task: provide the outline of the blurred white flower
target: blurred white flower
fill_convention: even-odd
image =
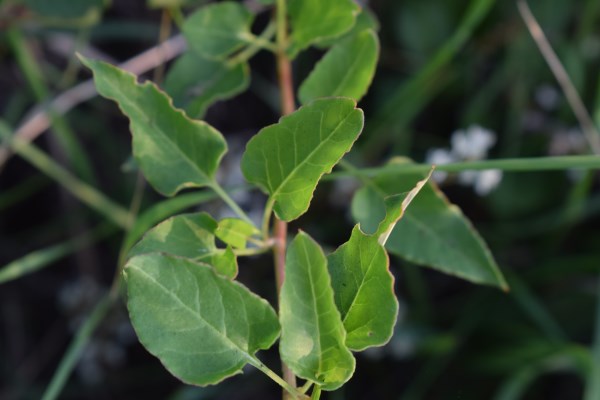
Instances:
[[[479,160],[487,158],[488,150],[496,143],[496,138],[495,133],[478,125],[474,125],[465,130],[458,130],[453,133],[451,139],[452,150],[451,150],[455,157],[461,160]]]
[[[485,196],[498,186],[501,181],[502,177],[502,171],[495,169],[493,170],[486,170],[478,172],[476,180],[474,184],[474,189],[477,194],[481,196]]]
[[[496,136],[494,132],[477,125],[473,125],[464,130],[458,130],[453,133],[451,139],[451,149],[434,148],[429,150],[426,155],[426,162],[430,164],[441,165],[459,161],[472,161],[481,160],[487,158],[489,149],[496,143]],[[474,171],[469,170],[458,173],[457,180],[459,184],[467,186],[472,186],[477,194],[482,196],[487,194],[495,188],[500,182],[502,178],[502,171],[498,170]],[[436,182],[442,182],[447,179],[449,174],[443,171],[435,171],[433,177]]]
[[[426,163],[434,165],[441,165],[451,163],[457,160],[451,152],[446,149],[435,148],[428,151],[426,157]],[[434,181],[439,183],[444,181],[448,177],[448,173],[444,171],[434,171],[432,178]]]

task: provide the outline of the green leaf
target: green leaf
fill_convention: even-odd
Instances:
[[[318,99],[289,115],[284,117],[276,124],[263,129],[249,141],[246,151],[242,158],[242,170],[247,180],[260,186],[262,190],[270,195],[270,201],[274,202],[274,210],[278,217],[286,222],[296,219],[308,209],[313,193],[322,175],[329,172],[345,153],[349,151],[363,128],[363,111],[356,108],[356,103],[350,99],[340,98]]]
[[[292,54],[309,46],[314,43],[338,37],[351,29],[355,23],[356,17],[360,10],[359,6],[352,0],[290,0],[288,10],[290,17],[292,28],[292,33],[291,37],[293,42]]]
[[[394,293],[394,279],[389,270],[389,260],[383,247],[378,242],[377,236],[369,236],[360,231],[356,225],[352,232],[350,240],[328,256],[328,266],[331,277],[336,306],[340,312],[347,335],[345,344],[353,350],[362,350],[372,346],[380,346],[388,342],[392,335],[398,311],[398,303]]]
[[[215,235],[225,243],[235,248],[240,249],[246,248],[247,239],[252,236],[260,234],[260,231],[253,225],[243,220],[235,218],[226,218],[218,222],[218,226],[215,231]]]
[[[260,349],[269,349],[278,337],[279,327],[276,314],[269,304],[238,283],[219,276],[209,266],[169,255],[155,253],[135,257],[129,260],[124,270],[128,291],[128,307],[131,320],[140,341],[149,352],[156,356],[171,373],[188,384],[202,385],[215,384],[227,377],[241,372],[242,367],[248,363],[255,365],[260,363],[253,355]]]
[[[229,1],[211,4],[201,8],[185,20],[182,29],[183,33],[192,49],[208,58],[217,59],[223,59],[250,42],[253,37],[250,31],[253,16],[245,6],[239,3]]]
[[[365,30],[371,30],[378,32],[380,28],[379,22],[373,12],[367,8],[363,8],[357,16],[356,21],[352,28],[341,36],[326,40],[322,40],[315,44],[315,47],[322,49],[326,49],[340,42],[356,35]]]
[[[319,245],[306,234],[301,231],[289,246],[286,257],[285,280],[280,293],[280,316],[281,328],[280,353],[283,360],[297,376],[314,382],[326,390],[333,390],[339,387],[352,376],[355,366],[355,359],[344,343],[346,335],[339,312],[336,307],[330,278],[327,269],[327,261]]]
[[[386,244],[388,251],[412,262],[439,270],[473,282],[492,285],[507,289],[507,284],[484,241],[458,207],[450,203],[434,184],[430,182],[420,191],[418,201],[412,203],[393,230]],[[374,220],[375,217],[385,218],[383,198],[410,191],[416,181],[423,179],[424,175],[415,173],[398,176],[391,174],[382,175],[374,179],[372,185],[366,186],[357,192],[352,202],[352,213],[364,230],[376,229],[381,220]],[[363,212],[365,208],[372,209],[367,213]]]
[[[231,249],[218,249],[215,244],[215,232],[218,223],[208,214],[203,212],[194,214],[184,214],[169,218],[148,231],[144,236],[131,250],[127,256],[132,257],[143,254],[160,252],[203,262],[212,266],[220,273],[230,278],[234,278],[237,274],[237,261]]]
[[[230,98],[246,90],[249,84],[249,68],[247,63],[240,63],[230,67],[225,61],[211,60],[192,52],[188,52],[177,59],[165,78],[165,90],[173,99],[175,106],[185,109],[188,115],[194,118],[202,118],[210,106],[217,101]]]
[[[334,46],[317,64],[306,80],[301,85],[299,91],[299,97],[303,105],[319,97],[335,97],[340,96],[349,97],[359,101],[366,93],[375,73],[379,52],[379,44],[377,36],[374,31],[366,30],[351,38],[345,40]]]
[[[101,95],[117,102],[123,112],[131,121],[130,126],[133,136],[133,154],[145,176],[155,189],[165,195],[171,196],[183,188],[209,186],[214,183],[214,177],[220,161],[227,149],[226,142],[220,133],[205,122],[191,120],[181,111],[173,108],[170,98],[162,92],[152,83],[137,84],[134,75],[106,63],[92,60],[80,56],[83,63],[93,71],[96,87]]]
[[[175,197],[163,200],[153,205],[139,214],[130,230],[126,234],[122,246],[128,252],[133,246],[148,230],[161,221],[173,215],[186,209],[215,199],[217,196],[213,191],[202,191],[183,194]]]

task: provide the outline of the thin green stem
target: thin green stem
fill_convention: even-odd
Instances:
[[[265,374],[284,389],[292,398],[297,399],[302,398],[302,394],[296,388],[292,386],[264,364],[260,360],[253,358],[249,360],[250,364],[251,364]]]
[[[287,17],[286,0],[277,0],[275,12],[277,53],[276,51],[277,76],[280,94],[281,110],[281,115],[287,115],[293,113],[296,107],[291,62],[287,54],[288,42],[288,24]],[[275,218],[274,231],[274,257],[275,273],[277,292],[279,296],[285,277],[285,266],[287,233],[288,229],[286,222]],[[292,370],[282,360],[281,363],[283,377],[289,386],[296,388],[296,377]],[[282,398],[286,399],[285,392]]]
[[[66,157],[71,164],[77,175],[83,178],[90,183],[94,183],[94,176],[92,167],[82,147],[77,140],[76,136],[64,117],[55,112],[51,106],[47,106],[47,111],[53,131],[61,146],[64,149]],[[22,72],[32,91],[37,102],[43,104],[47,102],[50,97],[50,91],[45,81],[41,70],[37,61],[29,49],[27,42],[22,33],[18,29],[14,28],[8,31],[8,38]]]
[[[276,45],[269,40],[274,36],[276,27],[275,23],[271,22],[259,36],[252,35],[249,46],[228,60],[226,64],[230,67],[233,67],[240,63],[248,60],[254,56],[258,52],[263,49],[266,49],[273,52],[277,51]]]
[[[562,156],[558,157],[545,157],[510,159],[503,159],[459,162],[440,165],[436,165],[436,171],[455,172],[459,172],[469,170],[485,170],[496,169],[508,172],[524,172],[558,170],[577,169],[600,169],[600,157],[596,156]],[[330,174],[324,177],[325,180],[334,180],[343,177],[351,176],[359,178],[361,177],[368,178],[388,174],[398,175],[420,173],[426,174],[432,167],[430,164],[396,163],[376,168],[364,168],[360,169],[352,166],[346,161],[338,165],[346,171],[338,171]]]
[[[272,247],[273,246],[264,245],[266,246],[259,247],[242,249],[238,249],[234,250],[234,254],[237,256],[251,256],[263,254],[269,251]]]
[[[319,400],[320,398],[321,392],[321,388],[319,385],[315,385],[312,392],[311,396],[311,400]]]
[[[584,400],[597,400],[600,396],[600,276],[597,283],[597,293],[596,295],[597,299],[595,321],[594,335],[592,347],[592,356],[593,360],[592,369],[587,380]]]
[[[387,142],[384,136],[390,137],[389,132],[392,127],[397,131],[404,128],[395,126],[400,110],[411,106],[416,101],[420,102],[421,107],[427,104],[421,100],[423,88],[429,88],[433,82],[438,81],[444,69],[472,35],[474,31],[489,13],[496,2],[495,0],[472,0],[469,5],[457,29],[453,34],[435,54],[431,60],[412,78],[407,82],[401,85],[383,106],[379,108],[377,112],[371,120],[376,123],[367,125],[366,129],[371,136],[369,142],[365,147],[370,159],[375,159],[380,152],[386,147]],[[412,115],[403,114],[403,126],[412,118],[420,109],[413,109]],[[400,136],[399,132],[394,136]]]
[[[42,400],[53,400],[57,398],[61,392],[66,382],[94,331],[108,313],[115,300],[115,297],[105,296],[96,306],[85,321],[79,328],[74,339],[69,346],[43,395]]]
[[[122,280],[122,273],[127,257],[130,248],[127,239],[130,233],[135,227],[136,223],[133,223],[126,231],[120,247],[119,252],[116,271],[113,277],[113,280],[110,291],[112,296],[117,296],[121,286]],[[145,180],[141,171],[139,171],[136,179],[136,183],[130,203],[129,212],[133,220],[138,215],[142,202],[145,184]]]
[[[303,386],[299,388],[299,391],[304,394],[312,387],[313,383],[314,382],[308,381],[307,380]]]
[[[34,145],[12,135],[9,127],[0,121],[0,138],[7,142],[14,152],[18,154],[23,158],[42,172],[56,181],[77,198],[106,217],[117,225],[123,228],[128,228],[132,222],[130,215],[122,206],[114,202],[92,187],[86,184],[74,176],[43,152],[35,147]]]
[[[0,269],[0,283],[4,283],[10,281],[21,278],[26,275],[37,271],[70,254],[84,247],[115,233],[117,229],[113,224],[103,223],[89,231],[61,243],[33,251],[24,256],[9,263]]]
[[[242,219],[254,226],[254,223],[242,209],[238,205],[227,193],[218,183],[214,182],[209,186],[231,209]]]
[[[169,12],[171,16],[177,27],[181,30],[185,20],[185,17],[181,9],[181,7],[177,6],[173,6],[168,9]]]
[[[272,198],[269,198],[266,203],[263,215],[262,229],[262,233],[264,240],[268,240],[270,236],[269,229],[270,225],[271,215],[273,211],[274,201]]]
[[[531,35],[565,95],[578,121],[592,151],[597,154],[600,154],[600,132],[596,127],[582,100],[565,68],[551,46],[542,29],[525,0],[517,0],[517,6],[522,17]]]

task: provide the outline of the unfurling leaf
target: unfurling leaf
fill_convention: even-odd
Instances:
[[[330,97],[341,96],[353,98],[357,102],[366,94],[375,73],[379,52],[379,43],[376,33],[370,30],[365,30],[352,37],[348,38],[331,48],[317,64],[309,76],[301,85],[299,91],[299,97],[302,103],[305,104],[319,97]]]
[[[230,376],[241,372],[242,367],[248,363],[259,364],[254,355],[258,350],[270,348],[277,338],[280,330],[275,312],[269,304],[238,283],[219,276],[209,266],[189,260],[162,254],[154,253],[134,257],[128,261],[124,271],[128,292],[128,309],[132,323],[140,341],[150,353],[158,357],[166,368],[174,375],[188,384],[203,385],[214,384]]]
[[[328,256],[328,266],[331,277],[335,298],[336,305],[341,314],[344,327],[347,333],[345,345],[354,350],[363,350],[368,347],[375,346],[380,346],[388,342],[392,335],[398,311],[398,303],[394,293],[394,279],[389,270],[389,261],[386,253],[376,236],[365,235],[356,225],[349,241],[338,248],[335,252]]]
[[[330,98],[317,100],[289,115],[282,118],[277,124],[266,127],[250,140],[242,159],[242,170],[247,180],[260,186],[262,190],[270,195],[270,200],[274,202],[274,211],[279,218],[285,221],[295,220],[308,209],[314,191],[322,175],[331,171],[333,167],[352,146],[362,130],[363,124],[363,114],[354,101],[346,98]]]
[[[280,352],[282,359],[296,375],[320,385],[325,390],[333,390],[339,387],[349,379],[354,372],[355,360],[345,344],[346,333],[338,310],[335,305],[332,287],[327,268],[327,261],[319,245],[307,235],[301,231],[289,246],[286,258],[285,280],[280,295],[280,320],[282,329],[280,344]]]
[[[251,224],[243,220],[235,218],[226,218],[218,222],[218,226],[215,231],[215,235],[225,243],[237,249],[245,249],[247,241],[251,236],[261,233],[258,229]]]
[[[213,266],[218,273],[233,279],[237,274],[237,260],[231,249],[218,249],[215,244],[215,232],[218,226],[216,221],[206,213],[180,215],[167,219],[147,232],[141,240],[129,251],[129,257],[150,253],[160,252],[199,261]]]
[[[101,95],[117,102],[123,113],[129,117],[131,130],[133,137],[133,154],[148,181],[156,190],[165,195],[171,196],[184,188],[212,185],[219,162],[227,149],[226,141],[218,131],[206,123],[189,119],[182,111],[174,108],[169,97],[150,82],[138,84],[134,75],[104,62],[96,61],[80,56],[83,63],[93,71],[97,89]]]

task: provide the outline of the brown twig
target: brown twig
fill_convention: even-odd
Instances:
[[[276,55],[278,82],[280,90],[281,114],[286,115],[291,114],[295,109],[295,100],[291,62],[286,52],[288,43],[287,30],[287,15],[285,5],[285,1],[278,0],[276,10],[277,31],[276,35],[277,45],[278,49]],[[285,277],[285,262],[287,231],[287,223],[275,217],[274,232],[275,243],[274,250],[274,257],[277,292],[280,293]],[[282,372],[284,380],[293,387],[297,387],[296,378],[293,373],[282,360]],[[284,391],[283,396],[285,400],[288,397],[287,392]]]
[[[600,154],[600,133],[596,127],[575,87],[561,62],[548,41],[542,29],[525,0],[517,0],[517,4],[520,14],[526,25],[531,35],[563,91],[575,115],[594,154]]]
[[[50,118],[47,110],[52,110],[55,114],[63,115],[79,104],[95,97],[97,93],[92,78],[66,91],[55,98],[43,109],[34,110],[31,116],[24,121],[14,134],[23,141],[31,142],[50,127]],[[174,58],[180,54],[185,50],[186,46],[185,40],[181,35],[177,35],[166,41],[118,65],[121,68],[131,72],[137,75],[144,73]],[[12,154],[8,147],[2,147],[0,150],[0,170]]]

